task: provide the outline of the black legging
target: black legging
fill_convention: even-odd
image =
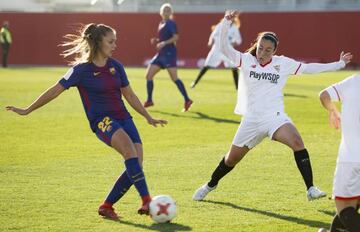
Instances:
[[[7,67],[7,61],[10,48],[10,44],[8,43],[3,43],[1,44],[2,46],[2,65],[3,67]]]

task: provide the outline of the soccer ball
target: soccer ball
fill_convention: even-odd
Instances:
[[[170,222],[176,215],[176,204],[175,202],[170,196],[166,195],[159,195],[154,197],[150,203],[149,207],[150,211],[150,216],[155,222],[160,223]]]

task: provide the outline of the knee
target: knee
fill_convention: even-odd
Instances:
[[[225,155],[225,165],[229,167],[234,167],[239,161],[239,160],[233,157],[231,157],[227,155],[226,157]]]
[[[295,151],[303,150],[305,148],[304,145],[304,144],[301,137],[299,136],[294,136],[292,139],[291,143],[292,145],[292,149]]]
[[[147,74],[146,76],[146,80],[153,80],[153,75]]]

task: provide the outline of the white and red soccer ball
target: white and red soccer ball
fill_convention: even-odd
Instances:
[[[155,222],[160,223],[170,222],[176,215],[176,204],[175,202],[170,196],[166,195],[159,195],[154,197],[150,203],[149,207],[150,211],[150,216]]]

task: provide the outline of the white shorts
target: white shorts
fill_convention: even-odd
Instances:
[[[225,67],[228,68],[236,68],[236,65],[235,65],[221,53],[219,49],[217,49],[213,46],[209,53],[208,54],[204,65],[207,66],[214,68],[218,67],[221,63],[222,62],[223,62]]]
[[[234,138],[232,144],[239,147],[243,147],[245,146],[250,149],[254,147],[262,141],[266,137],[272,138],[274,133],[283,125],[287,123],[292,123],[292,120],[288,117],[286,113],[278,112],[263,118],[263,119],[259,120],[253,120],[243,117],[243,118]]]
[[[333,198],[340,200],[347,200],[360,199],[360,163],[343,162],[337,163],[334,176],[333,189]]]

